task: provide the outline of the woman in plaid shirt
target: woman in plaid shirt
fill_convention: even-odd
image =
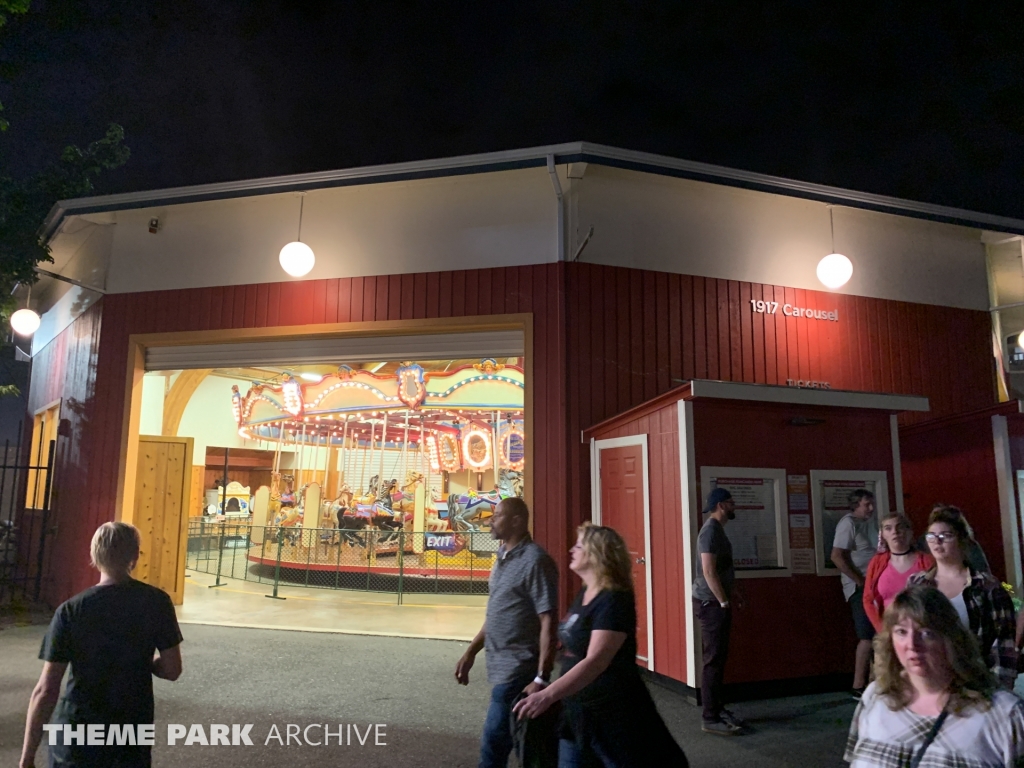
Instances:
[[[926,584],[937,587],[951,602],[962,622],[976,636],[983,657],[995,676],[999,686],[1012,691],[1016,677],[1018,653],[1015,642],[1016,619],[1012,600],[1000,583],[990,574],[973,570],[966,562],[965,554],[971,541],[969,528],[960,511],[952,506],[935,509],[930,515],[926,539],[937,564],[932,569],[916,574],[909,579],[908,584]]]

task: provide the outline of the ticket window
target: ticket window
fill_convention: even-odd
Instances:
[[[739,578],[786,576],[791,574],[788,509],[785,491],[786,474],[784,469],[729,467],[701,467],[701,485],[704,499],[714,488],[723,488],[731,493],[735,507],[735,518],[724,528],[732,546],[734,567]]]

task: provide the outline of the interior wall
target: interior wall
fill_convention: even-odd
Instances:
[[[142,400],[140,416],[140,434],[158,436],[163,434],[164,402],[167,384],[167,377],[162,373],[148,373],[143,377],[142,388]]]
[[[253,443],[242,438],[238,433],[238,426],[234,420],[232,408],[232,385],[243,385],[242,382],[218,376],[207,376],[200,384],[185,408],[177,433],[179,437],[192,437],[195,441],[194,456],[204,458],[208,446],[235,448],[255,447]]]

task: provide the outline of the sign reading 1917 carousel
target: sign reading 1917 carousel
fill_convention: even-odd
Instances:
[[[783,316],[838,322],[838,309],[828,310],[823,310],[799,307],[785,302],[781,307]],[[777,314],[780,307],[779,302],[758,300],[751,299],[752,313],[767,314]]]

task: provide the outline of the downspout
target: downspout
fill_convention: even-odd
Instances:
[[[557,259],[560,263],[565,261],[565,218],[563,202],[563,191],[556,171],[554,154],[549,154],[547,157],[547,167],[552,183],[557,201]]]

